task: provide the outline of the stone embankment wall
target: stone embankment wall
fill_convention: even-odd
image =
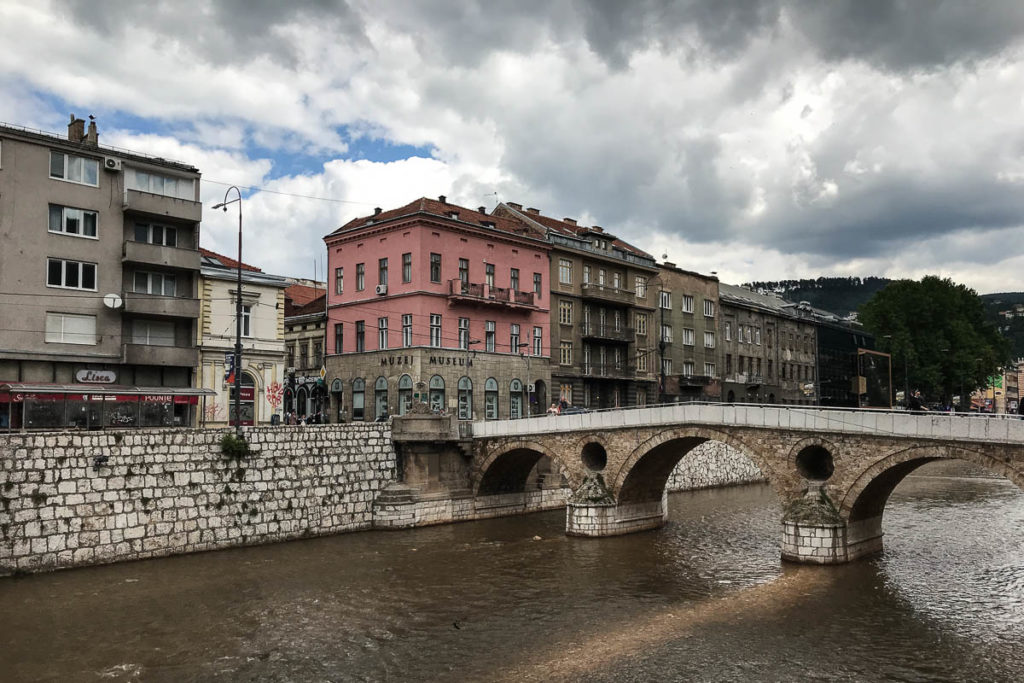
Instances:
[[[682,459],[670,475],[667,485],[667,491],[679,491],[711,488],[761,482],[766,480],[760,470],[742,453],[720,442],[708,441],[696,447]]]
[[[245,429],[253,454],[239,460],[222,456],[219,441],[225,431],[192,430],[86,433],[13,434],[0,436],[0,574],[40,571],[278,541],[370,528],[373,524],[373,503],[379,490],[394,480],[396,462],[387,423]]]

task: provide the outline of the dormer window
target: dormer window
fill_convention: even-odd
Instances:
[[[459,215],[459,211],[448,211],[446,214],[447,217],[453,219],[458,219]]]

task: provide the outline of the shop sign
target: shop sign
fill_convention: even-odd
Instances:
[[[83,369],[76,372],[76,381],[82,383],[110,384],[116,382],[116,372],[108,370],[99,370]]]
[[[310,384],[315,384],[320,378],[316,376],[295,376],[295,382],[297,385]]]
[[[380,362],[380,366],[411,365],[412,363],[412,357],[408,355],[400,355],[398,356],[393,356],[381,357]]]
[[[472,358],[445,356],[430,356],[428,363],[429,365],[450,366],[455,366],[472,367]]]

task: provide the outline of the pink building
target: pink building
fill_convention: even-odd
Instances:
[[[421,198],[405,206],[355,219],[324,238],[328,249],[327,381],[336,418],[372,420],[383,413],[404,414],[416,399],[468,419],[517,417],[546,409],[550,381],[549,284],[549,247],[542,234],[513,220],[450,204],[442,196],[437,200]]]

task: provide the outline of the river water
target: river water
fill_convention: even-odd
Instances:
[[[372,532],[0,580],[0,681],[429,681],[494,680],[525,681],[778,680],[1019,681],[1024,673],[1024,494],[1007,481],[927,468],[901,483],[885,512],[886,552],[881,558],[827,569],[781,564],[778,551],[780,510],[773,491],[762,485],[677,494],[670,497],[671,524],[655,532],[601,540],[565,538],[563,511],[398,532]]]

